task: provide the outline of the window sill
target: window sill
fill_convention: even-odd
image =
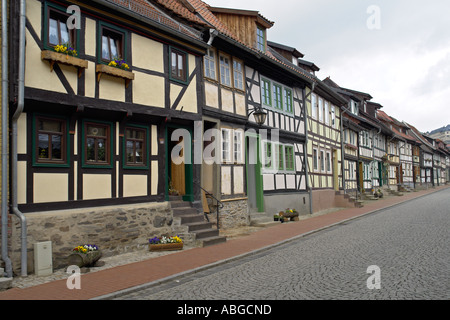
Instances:
[[[69,55],[48,50],[45,50],[41,52],[41,58],[42,60],[46,60],[50,62],[50,67],[52,72],[53,71],[53,67],[55,63],[62,63],[64,64],[73,66],[78,68],[78,77],[80,77],[83,69],[87,69],[88,67],[88,61],[75,57]]]
[[[127,88],[130,82],[130,81],[134,80],[135,76],[133,72],[106,65],[102,64],[98,64],[96,67],[97,77],[97,81],[99,82],[101,77],[103,74],[107,74],[112,76],[121,78],[125,79]]]

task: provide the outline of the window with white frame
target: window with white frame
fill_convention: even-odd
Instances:
[[[233,60],[233,72],[234,88],[241,90],[244,90],[244,77],[243,64],[241,61],[234,59]]]
[[[223,128],[222,131],[222,162],[231,162],[231,151],[232,147],[231,142],[231,136],[232,130]]]
[[[242,163],[243,161],[243,149],[242,151],[243,142],[242,144],[243,138],[242,140],[243,133],[242,135],[243,132],[239,130],[234,130],[233,133],[234,140],[233,145],[233,159],[235,163]]]
[[[317,98],[315,94],[312,94],[311,99],[311,114],[313,119],[317,119]]]
[[[243,130],[239,129],[223,128],[221,129],[222,133],[222,162],[227,163],[244,163],[243,154]]]
[[[216,53],[214,49],[210,48],[211,49],[207,49],[206,55],[204,56],[205,72],[205,77],[212,79],[217,80],[216,75]]]
[[[329,102],[327,101],[325,101],[324,106],[324,120],[326,125],[329,125]]]
[[[319,100],[318,107],[318,115],[319,119],[317,119],[321,122],[323,122],[323,99],[319,97],[318,102]]]
[[[219,58],[220,68],[220,80],[221,84],[228,86],[231,86],[231,68],[230,61],[229,57],[222,54],[221,53]]]

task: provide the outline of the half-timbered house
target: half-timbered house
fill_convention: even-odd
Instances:
[[[317,82],[311,87],[306,88],[305,97],[307,116],[307,151],[308,159],[307,163],[308,177],[308,186],[311,190],[312,196],[312,211],[315,212],[333,207],[344,205],[343,199],[340,195],[340,190],[343,190],[343,177],[342,134],[341,128],[342,114],[342,106],[347,103],[346,99],[340,95],[324,82],[314,76]],[[298,66],[313,74],[320,69],[315,64],[302,59],[298,59]]]
[[[313,79],[308,73],[290,66],[291,59],[288,63],[267,45],[267,30],[272,24],[267,24],[267,20],[256,12],[245,10],[237,10],[218,8],[210,9],[224,25],[236,35],[237,41],[242,43],[253,52],[252,58],[245,61],[245,71],[246,99],[248,119],[246,126],[245,150],[246,158],[246,188],[249,212],[264,212],[270,216],[288,208],[295,209],[301,213],[309,213],[309,199],[306,192],[305,144],[306,136],[305,126],[304,89],[308,83],[312,83]],[[254,111],[264,109],[267,115],[264,123],[260,126],[255,122]]]
[[[432,171],[433,165],[433,147],[417,128],[412,125],[408,123],[404,123],[411,129],[411,133],[420,143],[419,157],[420,175],[420,184],[427,187],[433,185],[433,169]]]
[[[19,1],[11,3],[11,90],[12,114],[17,114],[17,157],[16,170],[18,190],[13,192],[22,213],[31,214],[28,227],[29,247],[36,241],[57,237],[59,241],[53,241],[60,258],[63,254],[58,249],[80,243],[68,243],[68,238],[56,234],[62,228],[65,234],[73,234],[76,241],[96,242],[107,249],[116,250],[121,246],[142,244],[149,235],[140,232],[138,222],[132,223],[136,227],[126,236],[123,232],[130,227],[129,223],[118,231],[118,224],[109,219],[128,220],[130,216],[107,218],[100,207],[130,204],[164,203],[168,198],[170,189],[177,189],[179,195],[188,201],[199,201],[200,193],[194,190],[193,182],[200,179],[200,168],[187,161],[176,163],[171,155],[189,160],[189,150],[193,142],[194,123],[201,120],[203,101],[203,56],[207,47],[202,33],[210,27],[186,8],[183,17],[175,16],[150,2],[138,0],[122,1],[111,0],[77,1],[25,0],[25,8],[19,7]],[[85,212],[97,212],[89,217],[91,228],[56,223],[62,219],[62,212],[55,210],[89,208],[79,211],[76,215],[82,224]],[[25,13],[25,25],[24,57],[19,57],[19,30],[23,25],[19,16],[22,9]],[[149,221],[145,220],[141,225],[154,224],[168,227],[160,232],[170,232],[171,218],[166,215],[154,223],[154,213]],[[92,228],[93,219],[105,224],[109,235],[105,235],[102,228]],[[45,237],[38,228],[50,215],[54,222],[46,224]],[[158,205],[153,212],[167,212],[167,205]],[[20,81],[20,61],[24,61],[23,82]],[[173,139],[176,129],[182,129],[182,134]],[[177,145],[182,151],[172,151]],[[21,110],[21,91],[24,103]]]

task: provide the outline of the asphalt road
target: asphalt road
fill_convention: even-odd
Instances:
[[[450,188],[418,199],[320,231],[270,250],[188,276],[183,277],[162,285],[141,290],[115,298],[119,300],[267,300],[346,300],[350,299],[377,300],[450,300]]]

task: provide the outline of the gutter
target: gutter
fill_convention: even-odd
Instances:
[[[12,266],[10,258],[8,256],[8,139],[9,134],[8,131],[8,63],[8,31],[7,0],[2,0],[1,6],[2,14],[2,55],[1,59],[2,67],[2,90],[1,131],[2,146],[1,153],[1,168],[2,172],[1,187],[2,192],[1,197],[1,221],[2,227],[1,231],[2,235],[1,239],[2,253],[2,259],[5,263],[5,271],[8,278],[12,278]],[[0,275],[1,278],[4,275]]]
[[[21,220],[21,276],[27,276],[27,223],[26,218],[18,208],[17,175],[17,160],[18,162],[17,153],[17,142],[18,120],[24,109],[24,89],[25,67],[25,41],[26,5],[25,0],[20,0],[20,7],[19,48],[19,65],[18,88],[18,101],[17,108],[12,118],[12,136],[11,155],[12,159],[11,164],[11,181],[11,193],[12,197],[11,202],[11,211]]]

